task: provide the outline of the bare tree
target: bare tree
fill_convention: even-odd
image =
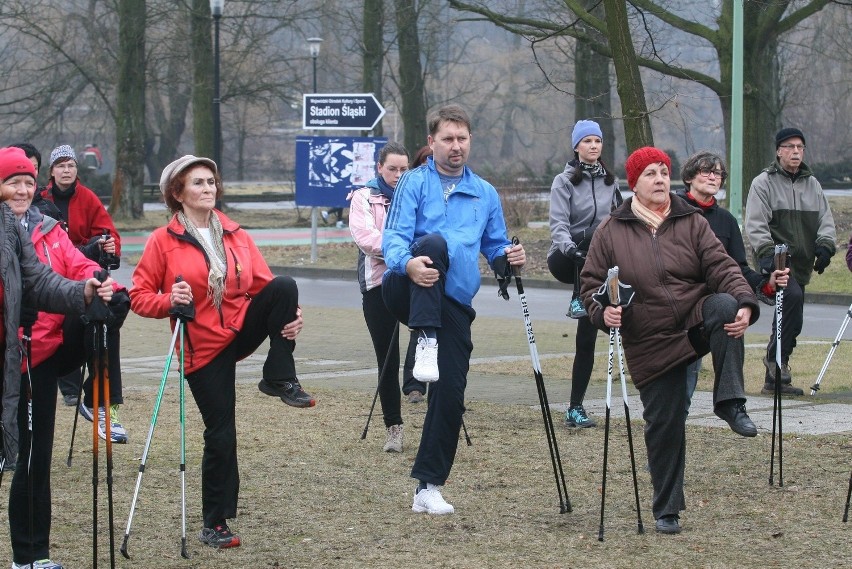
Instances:
[[[417,12],[414,0],[395,0],[397,33],[399,52],[399,86],[402,103],[402,114],[405,131],[405,146],[415,152],[424,143],[427,132],[426,121],[426,109],[424,97],[425,88],[420,60],[421,56],[417,22]]]
[[[145,133],[145,37],[146,23],[145,0],[124,0],[118,4],[119,28],[119,51],[118,62],[119,72],[117,88],[116,117],[116,140],[117,156],[112,195],[109,211],[114,218],[141,218],[143,214],[142,186],[144,177]]]
[[[632,0],[633,44],[641,47],[635,59],[639,66],[674,78],[699,84],[715,93],[721,105],[726,141],[730,140],[730,101],[732,70],[732,28],[733,0],[720,0],[717,8],[691,2],[666,3],[649,0]],[[747,177],[756,174],[772,157],[772,147],[766,143],[779,125],[782,109],[780,105],[781,80],[778,70],[778,51],[779,39],[830,4],[832,0],[780,0],[769,4],[754,2],[744,2],[745,40],[744,75],[746,79],[744,110],[745,147],[751,151],[744,157],[744,171]],[[489,8],[486,2],[464,2],[450,0],[450,4],[456,8],[478,14],[496,24],[517,33],[536,38],[560,34],[586,40],[602,55],[613,57],[613,46],[608,42],[600,42],[576,26],[564,26],[553,18],[519,18]],[[673,42],[669,51],[661,49],[676,34],[695,42],[703,42],[715,52],[718,78],[711,74],[705,66],[693,66],[679,57],[683,42]],[[609,37],[608,23],[590,13],[580,0],[565,0],[548,4],[553,15],[566,12]],[[714,26],[697,17],[706,15],[706,10],[715,10]]]

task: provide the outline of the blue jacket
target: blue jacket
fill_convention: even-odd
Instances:
[[[398,182],[383,233],[382,251],[389,271],[404,275],[407,262],[413,257],[409,249],[416,240],[427,234],[438,233],[447,241],[450,262],[445,284],[445,295],[469,307],[481,283],[477,254],[482,253],[492,267],[495,259],[503,255],[506,247],[510,246],[500,200],[494,187],[465,167],[462,179],[445,202],[439,176],[431,156],[426,164],[406,172]]]

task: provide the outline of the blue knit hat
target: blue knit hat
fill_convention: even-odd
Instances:
[[[581,140],[586,137],[591,135],[595,135],[603,139],[603,135],[600,127],[597,122],[589,120],[579,120],[574,127],[572,134],[572,149],[575,149]]]

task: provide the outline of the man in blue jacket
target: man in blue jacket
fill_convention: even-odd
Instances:
[[[453,465],[464,411],[464,394],[472,349],[471,324],[475,316],[471,301],[480,287],[478,255],[483,254],[491,266],[523,267],[526,253],[520,244],[513,246],[508,239],[501,204],[495,188],[466,167],[471,142],[470,119],[461,107],[449,104],[428,116],[428,143],[433,153],[426,164],[405,173],[398,183],[385,225],[382,248],[388,269],[383,278],[383,299],[400,322],[420,332],[413,374],[419,381],[432,382],[419,450],[410,475],[419,481],[412,506],[413,511],[434,514],[451,514],[455,509],[442,498],[441,490]]]

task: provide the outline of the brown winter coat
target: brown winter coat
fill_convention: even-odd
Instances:
[[[693,346],[688,335],[690,330],[701,323],[703,302],[712,293],[728,293],[736,299],[740,307],[748,306],[752,308],[751,323],[758,319],[759,309],[757,299],[737,265],[726,252],[701,214],[683,200],[672,198],[671,213],[653,236],[648,227],[634,215],[631,209],[632,196],[602,222],[594,235],[581,276],[581,295],[592,322],[598,327],[605,330],[602,307],[592,300],[592,295],[605,282],[608,269],[618,265],[620,281],[633,287],[636,293],[630,305],[623,310],[621,331],[627,362],[634,385],[640,388],[677,365],[692,361],[707,351],[707,347]],[[695,329],[693,339],[701,337]]]

